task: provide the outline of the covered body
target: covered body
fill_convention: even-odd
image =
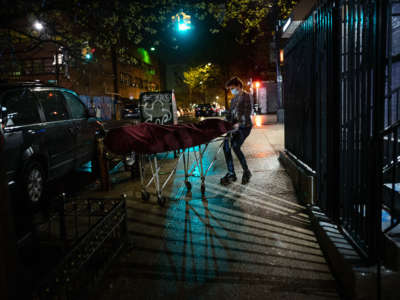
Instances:
[[[141,154],[151,154],[184,149],[207,143],[216,138],[232,130],[232,124],[228,122],[218,119],[208,119],[196,124],[168,125],[162,125],[150,123],[142,123],[138,125],[127,126],[110,130],[105,138],[104,143],[111,152],[118,154],[126,154],[131,152],[135,152]]]

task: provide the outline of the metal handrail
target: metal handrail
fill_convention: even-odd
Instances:
[[[382,137],[391,133],[395,130],[399,128],[400,126],[400,120],[399,120],[394,123],[388,126],[382,130],[379,134],[380,137]],[[400,93],[400,87],[399,87],[392,91],[391,90],[391,94]]]
[[[379,133],[379,135],[381,138],[391,133],[395,130],[399,128],[400,126],[400,120],[388,126]]]

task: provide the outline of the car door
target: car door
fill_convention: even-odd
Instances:
[[[76,134],[75,157],[75,166],[78,167],[84,163],[90,161],[93,157],[95,149],[95,140],[96,122],[95,118],[89,118],[89,114],[87,108],[81,101],[73,92],[64,89],[63,93],[69,112],[73,121]]]
[[[38,104],[32,93],[27,88],[19,88],[4,91],[0,97],[0,101],[2,112],[2,124],[4,124],[4,154],[6,158],[5,163],[8,181],[10,183],[17,181],[17,175],[22,168],[23,160],[28,159],[31,155],[36,154],[41,151],[40,147],[43,141],[43,135],[44,131],[42,126],[38,108]]]
[[[38,99],[44,115],[46,122],[45,121],[46,139],[45,143],[49,157],[49,177],[52,178],[59,177],[63,175],[74,168],[74,148],[76,141],[76,134],[73,122],[69,117],[62,93],[56,89],[50,89],[38,88],[34,92]]]

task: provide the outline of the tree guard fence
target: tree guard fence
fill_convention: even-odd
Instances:
[[[53,203],[49,217],[42,222],[33,222],[32,231],[28,238],[29,242],[19,241],[18,248],[22,268],[19,275],[20,283],[27,291],[21,291],[21,297],[31,289],[31,299],[87,299],[101,280],[104,273],[123,248],[127,241],[127,228],[126,195],[122,195],[118,198],[91,198],[85,199],[69,197],[62,195]]]

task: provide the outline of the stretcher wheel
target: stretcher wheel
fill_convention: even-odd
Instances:
[[[203,182],[201,185],[201,193],[204,194],[206,189],[205,185]]]
[[[163,196],[159,196],[157,199],[157,201],[159,205],[160,206],[164,206],[166,202],[166,197]]]
[[[189,189],[189,192],[192,188],[191,182],[187,181],[185,181],[185,184],[188,191]]]
[[[147,191],[143,191],[142,190],[141,195],[143,201],[148,201],[150,197],[150,195]]]

